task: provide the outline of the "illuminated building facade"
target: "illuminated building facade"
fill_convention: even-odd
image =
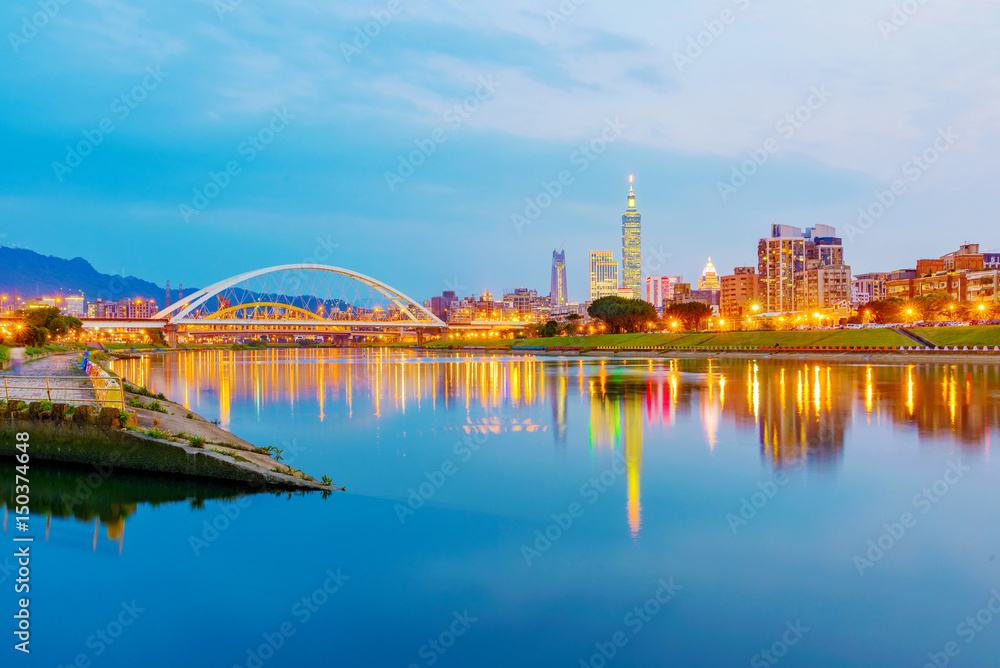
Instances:
[[[721,286],[717,272],[712,263],[711,258],[708,258],[708,261],[698,282],[698,290],[708,292],[720,292]]]
[[[557,307],[566,304],[568,300],[565,257],[565,251],[554,250],[552,257],[551,278],[549,299],[551,307]]]
[[[609,250],[601,250],[599,251],[590,251],[590,269],[589,280],[591,301],[607,296],[617,296],[618,284],[618,265],[613,256],[613,252]]]
[[[844,263],[842,240],[836,236],[836,228],[822,224],[803,230],[797,227],[774,224],[771,229],[771,237],[760,239],[758,245],[758,269],[761,291],[761,300],[764,310],[771,313],[789,313],[803,310],[849,308],[852,289],[850,267]]]
[[[753,305],[759,306],[757,300],[759,295],[758,278],[754,267],[736,267],[732,275],[723,276],[720,281],[721,288],[720,301],[720,314],[727,319],[741,319],[754,314]]]
[[[650,276],[646,278],[646,301],[653,305],[659,309],[663,307],[664,300],[672,300],[674,286],[682,282],[683,276]]]
[[[631,291],[633,299],[642,299],[641,270],[641,215],[637,210],[635,204],[635,195],[632,186],[633,177],[629,176],[630,187],[627,202],[627,208],[622,217],[622,287]]]
[[[954,251],[937,258],[917,260],[915,272],[911,275],[890,278],[886,284],[886,296],[906,299],[938,293],[946,293],[957,301],[994,301],[996,293],[996,270],[1000,268],[1000,253],[980,253],[979,244],[964,244]]]
[[[851,296],[851,302],[854,307],[862,306],[870,302],[882,300],[886,298],[886,282],[891,274],[887,273],[874,272],[864,274],[856,275],[852,281]]]
[[[155,300],[139,298],[109,301],[99,298],[87,304],[86,317],[100,319],[145,319],[152,318],[159,310]]]
[[[796,275],[805,269],[805,240],[800,229],[792,226],[775,224],[771,228],[771,237],[758,240],[758,272],[760,279],[762,304],[766,311],[772,313],[791,312],[797,310],[795,285]]]

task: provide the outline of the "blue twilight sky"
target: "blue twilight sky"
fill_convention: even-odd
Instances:
[[[628,174],[633,174],[642,221],[645,273],[697,276],[709,255],[722,273],[756,261],[756,241],[772,223],[837,226],[855,272],[897,269],[971,241],[998,248],[996,158],[1000,146],[1000,4],[978,0],[921,3],[872,0],[561,1],[531,2],[388,0],[329,3],[294,0],[190,0],[162,3],[107,0],[10,0],[0,11],[0,242],[63,257],[84,256],[102,271],[195,286],[260,266],[317,259],[374,276],[421,300],[448,288],[463,294],[525,286],[548,292],[551,250],[565,245],[571,299],[586,299],[587,250],[619,248]],[[763,163],[742,183],[732,175],[753,154]],[[564,171],[565,186],[550,200],[543,186]],[[884,209],[876,196],[897,181],[898,196]],[[858,226],[858,207],[870,208],[876,216]],[[511,217],[534,215],[519,227]]]

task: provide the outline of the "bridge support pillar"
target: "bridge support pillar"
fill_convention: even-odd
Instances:
[[[424,334],[422,329],[418,328],[417,328],[416,332],[417,336],[417,345],[422,345],[424,342]]]
[[[164,327],[164,337],[169,348],[176,348],[178,343],[177,326],[169,324]]]

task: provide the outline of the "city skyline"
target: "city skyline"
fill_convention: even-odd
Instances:
[[[887,36],[878,28],[892,10],[853,0],[846,5],[804,11],[798,4],[736,7],[738,20],[695,59],[685,52],[714,15],[697,6],[670,6],[670,20],[634,21],[634,13],[590,6],[553,25],[542,8],[487,4],[455,8],[407,7],[360,53],[343,54],[371,16],[365,8],[240,7],[220,17],[213,8],[187,18],[159,5],[116,17],[112,8],[84,3],[3,52],[2,75],[8,102],[0,114],[6,160],[0,180],[7,215],[0,224],[0,241],[63,257],[87,257],[99,270],[200,285],[247,269],[315,258],[385,280],[417,295],[437,294],[447,281],[468,285],[544,285],[548,277],[541,258],[566,239],[567,257],[584,257],[591,248],[608,248],[605,225],[619,214],[621,174],[641,176],[643,213],[651,221],[669,221],[669,231],[647,227],[643,250],[670,253],[668,273],[693,277],[708,254],[721,268],[747,264],[740,235],[776,222],[802,226],[826,224],[843,230],[856,270],[887,270],[928,252],[923,238],[932,233],[949,249],[976,238],[988,249],[1000,243],[980,236],[997,204],[989,160],[1000,143],[996,115],[989,112],[999,83],[978,73],[996,71],[998,17],[980,5],[923,6],[912,22]],[[141,261],[104,241],[126,227],[135,246],[159,250]],[[10,5],[0,19],[16,37],[29,8]],[[783,43],[749,27],[767,20],[779,20]],[[295,27],[288,40],[271,40],[268,27],[280,19]],[[429,262],[412,267],[413,251],[450,257],[446,266]],[[570,272],[570,294],[586,293],[586,275]],[[878,214],[852,237],[861,209]],[[979,81],[959,97],[951,93],[957,80]],[[961,44],[991,45],[971,59]],[[830,69],[832,57],[860,66]],[[191,262],[180,277],[175,267],[178,256]],[[447,28],[448,40],[422,40]],[[510,220],[516,213],[531,222],[519,228]],[[70,233],[81,227],[95,232],[78,239]],[[634,8],[659,18],[661,7]],[[185,221],[181,204],[199,211]],[[225,168],[234,159],[240,174],[228,175]],[[540,211],[527,219],[528,200]],[[97,133],[106,118],[114,131]],[[830,39],[807,39],[816,30]]]

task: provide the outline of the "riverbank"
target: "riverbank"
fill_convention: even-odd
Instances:
[[[16,456],[14,433],[25,432],[31,434],[31,457],[40,460],[117,467],[132,470],[211,478],[244,483],[258,490],[279,489],[330,491],[337,490],[326,477],[321,481],[282,462],[278,448],[261,448],[247,442],[180,405],[161,397],[152,397],[142,388],[132,386],[125,394],[127,412],[107,407],[98,411],[90,407],[45,402],[0,404],[0,455]],[[74,354],[46,360],[45,375],[79,375]]]
[[[516,353],[589,355],[612,355],[624,353],[637,353],[643,355],[683,355],[708,356],[724,354],[731,355],[844,355],[848,356],[893,355],[940,360],[970,357],[976,358],[1000,356],[1000,326],[980,326],[976,327],[927,327],[910,330],[885,328],[873,329],[843,329],[778,331],[649,333],[570,336],[515,340],[447,339],[432,342],[420,347],[427,350],[474,350]],[[920,340],[926,341],[930,346],[921,345]],[[908,332],[917,336],[910,339]]]

